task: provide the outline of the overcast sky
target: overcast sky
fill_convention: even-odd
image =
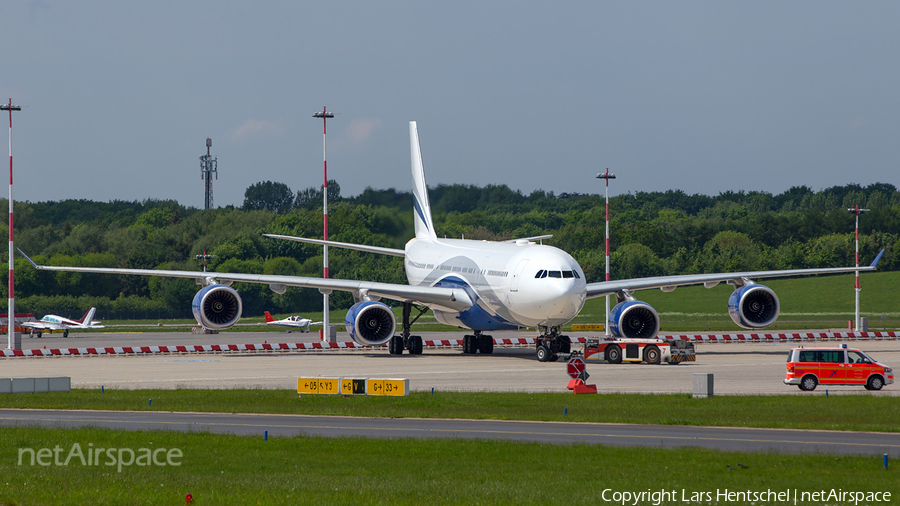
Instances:
[[[114,200],[173,199],[190,206],[204,206],[199,156],[205,153],[205,138],[211,137],[220,175],[213,185],[216,206],[241,205],[246,187],[266,179],[285,183],[295,191],[322,184],[322,124],[310,116],[324,106],[339,113],[329,124],[328,149],[329,176],[339,182],[345,196],[359,194],[365,187],[411,189],[408,120],[418,120],[428,184],[503,184],[524,191],[603,193],[595,174],[608,167],[618,175],[609,193],[676,190],[713,195],[729,190],[759,190],[777,193],[801,184],[817,190],[850,183],[900,182],[900,2],[781,2],[492,2],[106,1],[4,0],[0,5],[0,98],[24,106],[12,119],[16,200],[40,201],[70,199]]]

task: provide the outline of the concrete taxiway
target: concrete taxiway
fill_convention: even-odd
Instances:
[[[782,453],[814,453],[900,456],[900,434],[854,432],[735,428],[584,423],[400,418],[383,418],[252,414],[42,410],[17,410],[1,409],[0,425],[38,425],[44,427],[76,427],[89,426],[128,430],[154,430],[199,431],[254,436],[261,436],[266,431],[273,436],[294,436],[299,435],[333,437],[428,438],[496,439],[561,444],[595,444],[670,448],[687,447],[715,449],[725,451],[774,451]]]
[[[411,390],[496,391],[564,391],[569,379],[564,362],[538,362],[531,347],[495,349],[492,355],[463,355],[457,347],[427,349],[420,356],[392,356],[386,348],[295,352],[262,352],[207,354],[174,354],[119,356],[89,356],[0,359],[5,377],[70,376],[74,388],[288,388],[296,388],[296,378],[302,376],[377,378],[409,378]],[[821,386],[812,394],[783,384],[787,351],[797,343],[742,343],[738,344],[697,344],[697,361],[677,365],[611,364],[588,362],[589,383],[597,384],[598,392],[691,393],[693,373],[713,373],[715,393],[721,395],[787,394],[806,395],[825,395],[826,387]],[[49,348],[207,344],[249,344],[316,341],[316,334],[232,332],[206,336],[177,333],[148,332],[133,334],[80,334],[76,338],[23,339],[23,348],[45,346]],[[848,346],[862,349],[878,360],[889,365],[900,365],[900,340],[847,342]],[[881,392],[869,392],[860,387],[828,386],[829,393],[900,396],[900,385],[887,385]],[[426,339],[451,339],[460,337],[455,333],[434,332],[421,334]],[[494,338],[534,337],[530,332],[496,332]],[[805,343],[806,346],[836,345],[832,343]]]

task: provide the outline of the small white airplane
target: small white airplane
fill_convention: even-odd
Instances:
[[[415,236],[400,249],[269,234],[263,234],[268,237],[400,257],[404,262],[408,285],[360,280],[257,274],[38,265],[26,256],[36,269],[42,270],[172,277],[194,279],[201,287],[191,303],[197,323],[209,329],[225,329],[239,322],[243,304],[233,282],[266,283],[274,293],[283,293],[288,286],[317,289],[321,292],[344,291],[351,293],[356,303],[348,310],[345,322],[350,338],[361,345],[376,346],[388,343],[390,354],[422,354],[423,338],[410,334],[411,325],[430,308],[439,323],[472,330],[463,340],[463,354],[492,353],[494,341],[485,331],[531,328],[537,329],[536,355],[539,361],[553,361],[570,350],[571,340],[560,331],[581,311],[586,299],[615,294],[618,303],[607,316],[609,328],[615,337],[653,339],[660,330],[660,316],[652,306],[635,298],[634,292],[655,288],[668,293],[680,286],[703,284],[708,289],[725,282],[735,287],[726,305],[734,324],[746,329],[770,327],[777,319],[781,305],[775,292],[755,279],[871,271],[875,270],[883,250],[869,266],[756,271],[665,276],[588,283],[578,262],[563,250],[534,242],[549,236],[525,238],[503,242],[439,238],[433,224],[416,121],[409,124],[413,190],[413,213]],[[385,297],[402,303],[402,319],[399,323],[391,307],[379,300]]]
[[[268,310],[264,312],[265,318],[265,323],[268,325],[272,325],[285,326],[291,328],[298,328],[301,333],[308,333],[310,325],[315,324],[320,324],[323,322],[314,322],[310,319],[304,318],[300,316],[290,316],[284,319],[279,320],[275,320]]]
[[[104,326],[98,324],[102,322],[92,320],[96,312],[96,308],[92,307],[87,312],[81,319],[75,320],[56,315],[46,315],[40,321],[24,322],[20,325],[31,329],[32,336],[37,331],[37,337],[41,339],[43,331],[49,332],[62,330],[64,339],[68,337],[68,331],[71,329],[95,329],[104,328]]]

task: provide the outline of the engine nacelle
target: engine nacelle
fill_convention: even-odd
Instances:
[[[217,284],[202,288],[193,298],[192,309],[196,322],[205,328],[217,330],[230,327],[239,321],[242,313],[242,302],[236,290],[226,285]]]
[[[778,297],[772,290],[765,286],[757,284],[749,284],[735,290],[731,295],[728,303],[729,313],[735,324],[746,329],[751,329],[767,327],[775,322],[779,314],[780,306]]]
[[[642,301],[631,300],[619,303],[611,310],[608,319],[609,328],[612,336],[617,337],[650,339],[657,336],[660,326],[660,320],[658,314],[653,307]]]
[[[355,304],[348,310],[345,321],[346,327],[353,341],[359,344],[372,346],[384,344],[393,337],[396,327],[396,319],[394,314],[388,306],[380,302],[372,301],[363,301]]]

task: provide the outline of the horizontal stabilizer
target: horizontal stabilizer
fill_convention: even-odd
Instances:
[[[405,251],[398,249],[348,243],[305,238],[281,235],[269,234],[262,234],[268,238],[288,240],[311,244],[326,245],[341,248],[388,255],[394,256],[405,257]]]

